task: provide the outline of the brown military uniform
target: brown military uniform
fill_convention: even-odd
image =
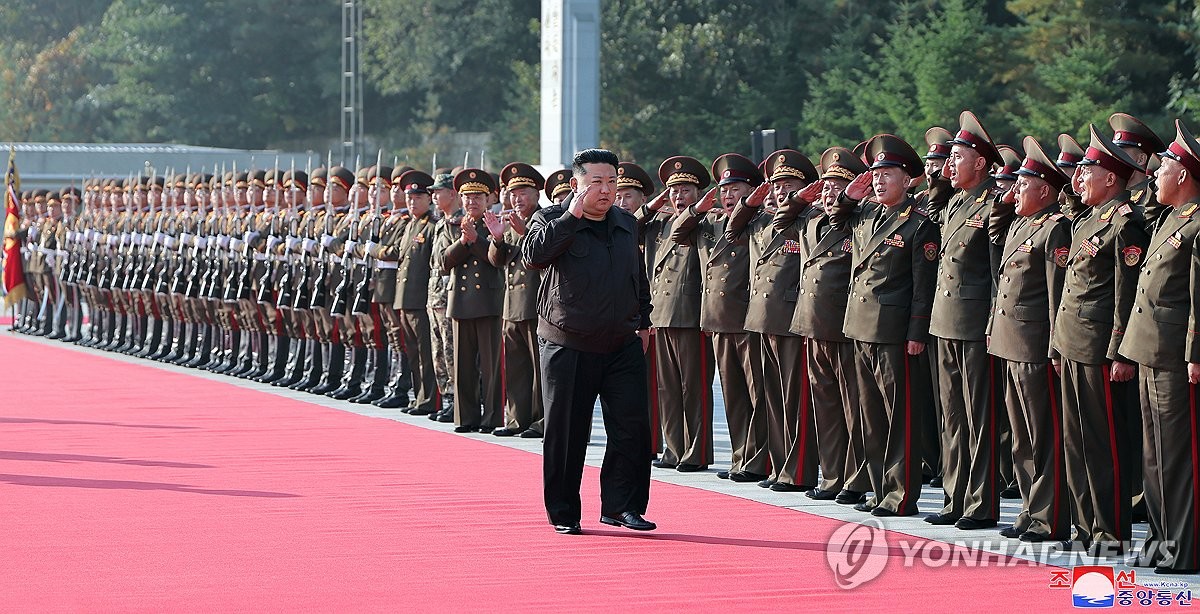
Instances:
[[[506,430],[519,432],[531,430],[537,433],[543,433],[543,410],[537,334],[537,295],[541,278],[540,270],[526,268],[519,257],[524,236],[509,228],[500,240],[489,241],[488,257],[490,262],[504,273],[504,297],[502,317],[504,425]]]

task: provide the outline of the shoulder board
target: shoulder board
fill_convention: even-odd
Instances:
[[[1066,218],[1066,216],[1060,212],[1055,213],[1051,214],[1049,220],[1056,222]]]
[[[909,216],[914,207],[910,203],[899,215],[899,217],[904,218]]]
[[[1050,218],[1052,214],[1043,214],[1035,218],[1031,223],[1036,226],[1040,226]]]
[[[1195,203],[1192,203],[1185,206],[1178,216],[1181,218],[1188,218],[1192,216],[1200,206]]]
[[[920,207],[915,207],[914,206],[913,211],[921,216],[925,217],[929,217],[929,215],[928,211]]]

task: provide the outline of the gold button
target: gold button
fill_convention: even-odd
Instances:
[[[474,275],[476,278],[480,277],[480,273],[479,272],[475,272]]]
[[[725,296],[725,292],[724,291],[720,291],[719,294],[719,296],[723,297]]]
[[[480,289],[482,287],[478,284],[476,284],[475,287],[476,289]]]
[[[466,291],[466,287],[460,287],[460,291],[464,292]]]

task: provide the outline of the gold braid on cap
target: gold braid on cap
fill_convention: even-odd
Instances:
[[[555,186],[552,191],[552,198],[556,197],[565,192],[569,192],[572,189],[568,181]],[[618,182],[618,186],[620,186],[620,182]]]
[[[617,184],[617,188],[628,187],[638,188],[640,190],[645,189],[643,183],[633,178],[632,178],[623,175],[618,177]]]
[[[521,176],[514,176],[507,182],[507,189],[511,190],[516,188],[527,187],[532,187],[536,188],[536,183],[532,178]]]
[[[459,188],[459,193],[469,193],[474,192],[491,193],[491,190],[489,186],[481,182],[464,182]]]
[[[693,174],[684,172],[677,172],[671,174],[666,181],[666,185],[669,187],[681,183],[692,183],[698,185],[701,183],[697,176]]]
[[[774,181],[781,178],[798,178],[802,180],[806,180],[806,176],[804,172],[796,168],[784,165],[779,165],[774,171],[771,176],[770,180]]]
[[[844,167],[834,165],[827,169],[822,176],[822,179],[831,178],[837,178],[852,181],[856,178],[856,174]]]

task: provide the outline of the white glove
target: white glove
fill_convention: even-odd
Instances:
[[[345,245],[345,251],[349,252],[353,251],[358,244],[357,242],[351,240],[347,240],[344,245]]]
[[[208,240],[204,237],[197,236],[195,239],[195,244],[197,248],[202,249],[206,248]]]
[[[315,253],[317,245],[317,241],[310,239],[304,239],[302,246],[303,251],[310,253]]]
[[[321,235],[321,245],[327,248],[331,245],[334,239],[333,235],[326,234]]]

